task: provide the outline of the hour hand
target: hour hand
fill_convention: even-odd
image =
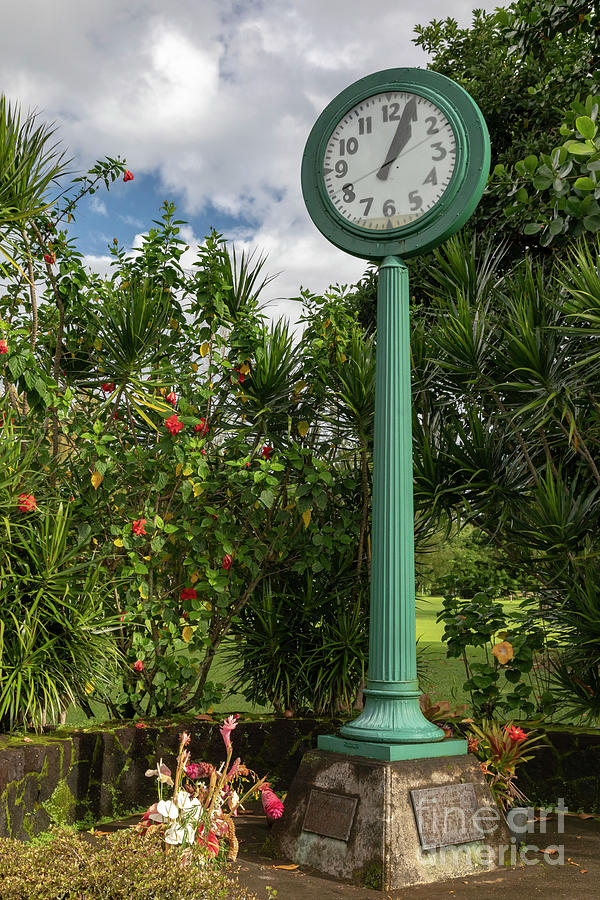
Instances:
[[[377,173],[377,177],[381,180],[387,180],[391,166],[395,161],[412,136],[412,122],[417,120],[416,96],[414,97],[405,105],[402,115],[391,143],[385,160],[381,167]]]

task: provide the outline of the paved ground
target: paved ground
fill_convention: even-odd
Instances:
[[[241,817],[237,829],[240,840],[239,881],[257,894],[258,900],[267,900],[272,893],[267,886],[277,891],[276,900],[403,900],[437,900],[444,897],[483,900],[514,897],[523,900],[540,897],[580,900],[600,900],[600,819],[566,816],[564,834],[557,834],[557,820],[548,820],[546,834],[534,838],[540,849],[528,855],[537,864],[512,866],[492,873],[431,885],[408,888],[390,893],[371,890],[331,880],[315,873],[305,866],[291,869],[277,868],[288,864],[286,860],[272,859],[260,853],[269,833],[264,817],[258,813]],[[564,864],[550,864],[550,860],[559,858],[555,852],[551,857],[539,851],[552,845],[564,845]]]
[[[565,832],[559,835],[556,819],[548,819],[546,834],[530,838],[539,848],[528,855],[535,864],[511,866],[490,873],[392,892],[382,892],[337,881],[323,876],[304,866],[291,866],[287,860],[272,858],[263,851],[268,847],[269,830],[260,806],[239,817],[236,829],[240,843],[240,856],[232,868],[240,882],[257,895],[258,900],[368,900],[437,900],[441,898],[471,898],[475,900],[496,900],[500,897],[519,900],[542,897],[552,900],[600,900],[600,818],[570,815],[565,818]],[[99,826],[104,831],[133,824],[139,817]],[[554,845],[563,846],[562,864],[556,852],[550,856],[540,851]]]

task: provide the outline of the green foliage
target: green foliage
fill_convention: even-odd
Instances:
[[[89,633],[106,642],[106,656],[124,661],[118,677],[106,670],[113,687],[109,710],[116,715],[149,715],[209,706],[218,688],[207,679],[216,653],[252,599],[270,579],[284,597],[309,576],[328,576],[331,599],[338,556],[345,559],[355,585],[368,582],[374,374],[374,344],[361,339],[354,317],[344,312],[344,291],[311,300],[313,316],[299,342],[283,322],[268,324],[259,309],[260,292],[268,282],[262,258],[235,254],[215,231],[208,235],[190,272],[179,263],[185,248],[174,206],[166,203],[133,256],[115,244],[111,245],[112,273],[104,279],[85,270],[79,252],[58,227],[62,217],[72,217],[82,195],[111,184],[124,167],[119,159],[100,163],[73,182],[54,218],[40,214],[23,227],[17,247],[17,263],[31,274],[29,282],[12,277],[0,302],[0,325],[7,352],[0,358],[16,433],[27,446],[47,496],[40,494],[36,522],[65,514],[58,529],[66,549],[63,570],[88,574],[71,606],[63,599],[51,611],[63,632],[65,612],[92,621],[89,597],[94,597],[96,619],[106,625]],[[364,602],[353,592],[351,604],[318,631],[320,643],[312,649],[322,708],[346,704],[364,665]],[[75,677],[73,666],[63,666],[64,679],[35,691],[16,674],[32,647],[4,641],[13,656],[2,672],[8,725],[55,716],[72,700],[106,699],[101,676]],[[13,597],[32,590],[14,566],[6,569],[5,588]],[[340,649],[340,664],[334,673],[324,662],[333,647]],[[11,618],[13,639],[21,635]]]
[[[456,255],[473,257],[469,269],[479,271],[476,247],[455,238],[448,252],[439,250],[428,289],[432,305],[421,313],[425,325],[419,339],[427,344],[413,356],[419,368],[414,379],[436,386],[424,400],[416,393],[415,427],[416,493],[421,502],[476,525],[505,551],[523,586],[538,584],[534,595],[527,599],[528,628],[539,627],[559,643],[548,663],[563,661],[553,669],[566,701],[570,685],[580,684],[571,694],[574,709],[598,715],[594,694],[599,662],[597,581],[599,496],[597,402],[599,281],[597,271],[598,245],[580,246],[549,273],[526,262],[509,271],[497,261],[483,291],[481,275],[473,284],[467,279],[465,265],[455,265]],[[477,672],[487,683],[480,686],[494,694],[495,672]],[[542,690],[536,688],[535,709],[547,708]],[[572,713],[568,702],[552,710],[555,717]],[[531,650],[537,643],[533,629]]]
[[[50,831],[49,840],[27,843],[0,837],[0,892],[13,900],[29,900],[34,896],[39,900],[127,900],[134,896],[139,900],[179,900],[184,896],[190,900],[242,900],[250,896],[229,878],[225,871],[210,865],[204,868],[182,864],[179,854],[165,854],[159,842],[153,842],[127,830],[105,837],[88,840],[65,828]]]
[[[564,243],[566,238],[578,237],[585,233],[592,234],[600,230],[600,184],[597,180],[597,174],[600,169],[600,143],[596,122],[600,101],[600,97],[589,95],[584,103],[575,102],[561,125],[561,136],[568,139],[547,153],[532,154],[517,162],[513,172],[498,164],[494,172],[496,181],[505,185],[513,203],[505,208],[505,215],[522,228],[523,234],[537,237],[543,247]]]
[[[462,531],[453,533],[444,540],[442,532],[437,538],[437,548],[429,552],[425,551],[418,562],[421,590],[428,593],[462,597],[466,599],[473,598],[476,593],[483,592],[492,598],[505,597],[525,589],[527,585],[513,573],[509,558],[480,531],[469,526],[465,526]]]
[[[93,686],[101,694],[110,684],[118,655],[109,629],[115,625],[105,614],[107,587],[103,583],[106,573],[93,553],[81,558],[83,548],[88,549],[85,537],[75,538],[71,532],[71,513],[68,507],[48,497],[42,508],[30,512],[20,509],[23,496],[42,496],[35,485],[43,489],[39,475],[32,472],[33,450],[25,448],[15,434],[13,426],[6,421],[0,428],[0,621],[0,727],[3,731],[22,724],[38,727],[56,716],[67,703],[85,699]]]
[[[470,601],[454,598],[446,598],[437,620],[445,623],[443,636],[449,657],[463,657],[467,678],[463,688],[470,694],[474,715],[478,718],[491,718],[499,712],[514,715],[518,713],[527,717],[547,711],[554,702],[548,688],[548,671],[547,666],[548,640],[543,628],[528,616],[521,614],[508,618],[501,605],[485,593],[478,593]],[[485,652],[485,661],[475,661],[472,656],[473,648],[482,648]]]
[[[571,158],[578,170],[581,163],[573,155],[555,163],[552,149],[561,143],[563,114],[575,101],[597,91],[600,54],[596,9],[586,0],[571,0],[557,4],[550,0],[517,0],[491,13],[476,10],[470,27],[461,28],[454,19],[438,20],[416,28],[415,42],[433,57],[430,67],[456,80],[471,94],[482,110],[490,131],[493,177],[468,229],[482,234],[489,226],[509,242],[511,258],[520,257],[532,243],[533,225],[543,226],[542,245],[546,246],[555,236],[571,228],[560,208],[568,195],[581,199],[578,187],[574,192],[565,167]],[[552,212],[554,183],[562,196],[556,216]],[[582,225],[587,213],[576,220]],[[545,192],[541,203],[537,190]],[[523,225],[531,225],[523,236]],[[512,200],[506,203],[508,190]],[[581,110],[578,115],[591,115]]]
[[[255,704],[272,704],[279,713],[287,709],[297,712],[303,710],[322,715],[350,711],[365,674],[368,652],[368,618],[363,597],[352,590],[353,573],[343,569],[343,560],[336,559],[336,550],[323,548],[337,565],[315,577],[310,573],[299,579],[275,580],[264,585],[262,593],[251,600],[232,629],[235,643],[228,656],[235,670],[236,688]]]

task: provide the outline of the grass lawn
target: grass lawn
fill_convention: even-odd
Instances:
[[[463,659],[446,659],[446,646],[442,641],[443,623],[437,623],[436,618],[442,606],[442,597],[432,596],[418,596],[416,603],[416,628],[419,650],[426,658],[427,678],[431,685],[426,688],[433,699],[450,701],[452,706],[470,702],[468,695],[463,691],[462,686],[466,678]],[[242,694],[232,693],[222,702],[214,706],[212,711],[216,713],[239,711],[259,714],[272,712],[271,708],[254,705],[245,700]],[[218,653],[209,676],[211,681],[228,684],[231,678],[230,668],[223,658],[223,653]],[[71,708],[67,714],[67,724],[76,725],[85,725],[91,722],[79,708]],[[108,717],[104,705],[92,704],[97,722],[103,721]],[[475,652],[471,650],[469,656],[471,660],[476,660],[478,656],[484,657],[483,651]],[[505,608],[518,608],[518,601],[506,601]]]

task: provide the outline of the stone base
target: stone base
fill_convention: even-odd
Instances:
[[[443,757],[389,762],[317,750],[306,753],[286,798],[284,815],[273,827],[272,836],[276,850],[282,856],[337,878],[388,891],[416,884],[432,883],[494,869],[504,864],[504,854],[512,845],[505,822],[494,801],[478,762],[471,756]],[[442,805],[436,813],[446,843],[464,840],[460,819],[472,838],[474,820],[477,839],[427,850],[422,849],[410,791],[472,783],[477,816],[473,816],[471,809]]]

